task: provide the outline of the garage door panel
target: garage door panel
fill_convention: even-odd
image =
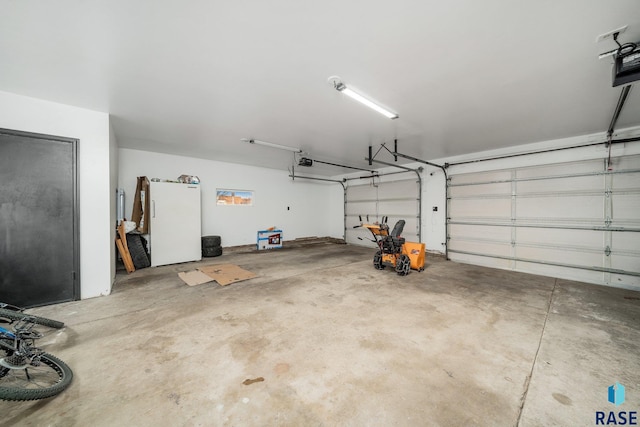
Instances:
[[[621,171],[636,170],[640,169],[640,155],[634,155],[632,156],[628,156],[616,157],[612,159],[612,165],[614,171]]]
[[[518,198],[516,204],[516,216],[518,220],[522,219],[529,220],[538,218],[547,220],[555,218],[565,220],[590,221],[596,221],[603,218],[604,208],[604,200],[602,196],[580,196],[558,197],[528,197]]]
[[[474,173],[455,175],[450,175],[451,184],[474,184],[482,182],[505,181],[512,179],[511,171],[507,170],[498,171],[493,171]]]
[[[593,160],[587,161],[574,162],[540,166],[520,168],[515,171],[516,178],[530,178],[549,177],[567,175],[573,175],[602,172],[604,167],[603,160]]]
[[[416,180],[408,180],[378,183],[377,192],[379,199],[389,199],[411,197],[417,200],[418,194]]]
[[[612,188],[614,191],[625,190],[637,190],[640,179],[640,171],[635,173],[630,173],[614,174],[612,177]]]
[[[378,211],[381,216],[387,215],[402,216],[406,220],[405,216],[409,217],[411,216],[416,217],[416,211],[417,203],[416,199],[411,201],[389,201],[391,202],[380,201],[378,204]]]
[[[484,241],[484,242],[468,240],[457,240],[452,238],[450,241],[450,249],[459,251],[477,253],[485,255],[491,255],[509,257],[511,256],[511,247],[510,242],[502,242]]]
[[[451,183],[470,183],[449,189],[449,215],[448,232],[450,257],[457,260],[571,279],[616,286],[631,287],[638,285],[640,270],[640,231],[640,193],[640,156],[627,156],[623,158],[614,158],[612,172],[608,172],[604,159],[496,171],[495,173],[469,173],[458,176],[450,170]],[[486,180],[503,178],[508,181],[512,176],[513,182],[487,184]],[[568,264],[576,267],[566,267],[555,264]]]
[[[604,248],[604,231],[592,230],[580,230],[556,228],[537,228],[523,227],[516,230],[518,244],[535,244],[542,245],[579,247],[593,249]]]
[[[346,242],[371,247],[376,247],[373,243],[363,240],[359,240],[358,237],[370,238],[371,234],[368,230],[361,228],[354,229],[353,226],[360,224],[359,216],[362,216],[362,221],[372,223],[381,221],[384,216],[388,216],[388,224],[391,229],[399,219],[405,219],[405,225],[402,236],[411,241],[419,241],[419,186],[416,176],[409,179],[394,179],[376,178],[364,184],[347,185],[346,196],[346,225],[345,234]]]
[[[479,199],[475,200],[469,199],[463,199],[457,200],[453,198],[450,202],[450,209],[453,215],[454,213],[456,219],[475,218],[491,218],[505,220],[509,220],[511,216],[511,200],[510,199]]]
[[[507,242],[511,242],[511,228],[503,226],[487,226],[475,225],[455,224],[451,224],[449,228],[449,234],[452,239],[458,238],[481,239],[485,239],[490,235],[492,240],[497,240]]]
[[[360,185],[358,186],[351,186],[347,187],[347,192],[349,197],[349,201],[361,200],[368,199],[368,200],[376,198],[376,188],[372,186],[366,185]]]
[[[631,251],[636,252],[640,254],[640,232],[613,232],[611,242],[612,240],[612,248],[619,251]]]
[[[533,260],[554,263],[568,264],[586,267],[603,266],[604,249],[598,252],[584,251],[566,248],[538,247],[530,247],[518,245],[516,249],[516,257],[529,260]]]
[[[613,219],[616,225],[640,227],[640,194],[623,194],[621,195],[613,195],[614,216]]]
[[[536,263],[531,263],[520,261],[516,261],[515,266],[516,270],[544,276],[556,277],[583,282],[594,283],[603,283],[605,280],[603,272],[589,270],[576,268],[571,268],[552,265],[548,265]]]
[[[628,253],[622,253],[614,249],[612,253],[611,260],[611,268],[616,270],[631,271],[639,272],[638,262],[639,256],[638,254]]]
[[[500,183],[476,185],[453,187],[450,188],[449,197],[473,197],[497,195],[510,197],[511,193],[511,183],[507,182],[508,183]]]
[[[548,193],[551,195],[559,193],[563,193],[595,192],[602,193],[604,180],[604,176],[585,176],[583,177],[562,178],[554,179],[549,179],[529,181],[521,181],[517,182],[517,191],[518,195],[524,195],[532,193]]]
[[[465,254],[457,253],[451,253],[449,258],[453,261],[483,266],[494,268],[505,269],[511,269],[511,261],[504,259]]]
[[[346,214],[355,216],[360,215],[364,215],[368,214],[370,215],[375,214],[376,209],[375,202],[357,202],[355,203],[354,202],[346,204]]]
[[[640,277],[634,276],[625,275],[617,274],[611,274],[610,282],[609,282],[612,286],[623,287],[629,289],[636,289],[634,290],[640,289]]]

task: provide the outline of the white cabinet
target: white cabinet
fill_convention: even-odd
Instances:
[[[150,226],[149,233],[151,260],[151,266],[157,266],[176,263],[201,260],[201,193],[199,184],[190,184],[159,182],[152,182],[150,184]]]

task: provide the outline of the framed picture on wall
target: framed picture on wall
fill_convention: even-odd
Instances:
[[[229,206],[233,205],[252,206],[253,204],[254,192],[250,190],[242,190],[220,189],[216,189],[216,205],[222,205]]]

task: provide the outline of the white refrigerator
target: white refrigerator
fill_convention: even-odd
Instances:
[[[201,260],[201,193],[199,184],[188,184],[151,181],[150,186],[150,219],[149,240],[151,260],[151,266],[157,266],[184,262]]]

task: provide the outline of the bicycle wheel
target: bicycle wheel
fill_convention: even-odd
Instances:
[[[15,401],[23,401],[43,399],[55,396],[65,390],[70,384],[74,375],[68,365],[59,359],[49,354],[45,353],[40,356],[40,362],[38,366],[29,365],[23,369],[12,369],[8,368],[2,363],[5,359],[0,359],[0,400]]]
[[[0,339],[0,359],[2,359],[13,354],[13,341],[6,339]],[[5,367],[0,365],[0,382],[5,375],[9,372],[9,369]]]
[[[37,316],[29,315],[18,311],[0,308],[0,317],[6,318],[12,320],[20,320],[29,317],[34,323],[53,328],[59,329],[64,327],[64,323],[59,321]]]
[[[13,351],[13,341],[5,338],[1,338],[3,339],[0,339],[0,358],[7,356],[7,355],[11,355]]]

